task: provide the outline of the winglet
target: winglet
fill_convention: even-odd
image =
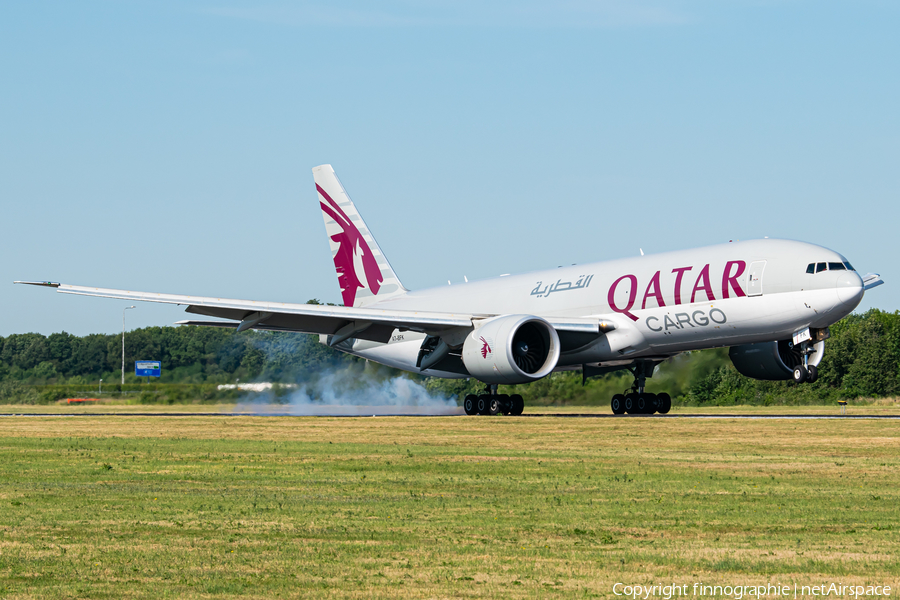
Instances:
[[[61,284],[57,282],[41,281],[14,281],[13,284],[23,284],[39,286],[48,287],[58,288]]]

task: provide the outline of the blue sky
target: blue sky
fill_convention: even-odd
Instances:
[[[407,288],[419,288],[530,270],[758,237],[787,237],[821,244],[845,254],[860,271],[879,271],[888,283],[867,295],[861,308],[899,309],[900,269],[894,242],[900,209],[900,4],[889,2],[738,1],[404,2],[191,2],[110,1],[9,3],[0,4],[0,192],[3,210],[0,334],[66,331],[77,334],[118,331],[125,302],[71,297],[10,283],[15,279],[45,279],[75,284],[224,297],[303,302],[310,298],[340,302],[310,169],[331,162]],[[141,304],[128,314],[128,328],[171,323],[186,317],[180,308]]]

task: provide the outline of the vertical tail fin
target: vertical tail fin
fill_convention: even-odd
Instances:
[[[351,200],[338,179],[331,165],[326,164],[313,168],[313,174],[341,291],[344,305],[357,307],[369,305],[387,298],[403,294],[408,291],[401,283]]]

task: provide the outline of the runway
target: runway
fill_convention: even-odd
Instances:
[[[43,417],[64,418],[87,417],[268,417],[317,417],[350,418],[403,417],[468,417],[464,414],[452,414],[394,413],[366,414],[362,411],[352,414],[342,413],[326,414],[313,414],[257,412],[138,412],[46,413],[3,413],[0,417]],[[737,414],[622,415],[591,413],[527,413],[516,417],[506,416],[497,418],[513,419],[518,418],[584,418],[607,419],[745,419],[789,420],[824,420],[835,419],[858,420],[900,420],[900,415],[759,415]],[[474,416],[467,418],[478,418]]]

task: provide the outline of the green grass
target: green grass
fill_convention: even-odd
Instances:
[[[0,595],[13,598],[318,597],[612,597],[612,583],[817,584],[830,581],[900,586],[900,491],[900,433],[892,421],[655,420],[651,419],[358,418],[148,417],[125,416],[97,418],[3,418],[0,422]]]
[[[11,414],[75,414],[112,413],[130,414],[137,413],[227,413],[234,412],[245,413],[253,407],[263,412],[283,412],[288,409],[282,405],[244,405],[238,411],[235,403],[206,404],[201,403],[161,404],[132,404],[116,399],[105,399],[99,403],[79,404],[68,404],[63,402],[41,405],[0,404],[0,415]],[[840,415],[840,407],[836,402],[816,405],[779,405],[773,406],[749,405],[721,406],[672,406],[672,415],[701,414],[724,415],[739,414],[762,415]],[[900,398],[866,399],[862,398],[849,401],[846,414],[859,416],[872,415],[900,415]],[[525,414],[568,414],[572,413],[595,414],[612,414],[608,404],[597,406],[568,405],[558,406],[526,405]]]

